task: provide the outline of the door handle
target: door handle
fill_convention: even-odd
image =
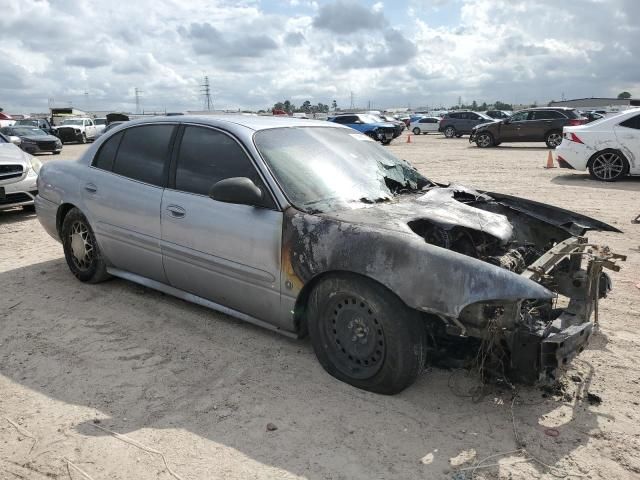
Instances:
[[[186,213],[185,209],[177,205],[168,205],[166,209],[172,217],[177,218],[181,218],[185,217]]]
[[[92,183],[89,183],[84,186],[85,190],[90,193],[96,193],[97,191],[97,187],[96,185]]]

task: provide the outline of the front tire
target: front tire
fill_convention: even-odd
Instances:
[[[417,127],[416,126],[413,130],[413,132],[415,135],[419,135],[421,134],[421,130]]]
[[[446,138],[454,138],[456,135],[456,130],[454,127],[450,126],[449,126],[445,128],[443,132]]]
[[[89,222],[79,209],[73,207],[65,217],[62,224],[61,232],[64,254],[69,268],[76,278],[83,282],[90,283],[97,283],[108,279],[109,275],[106,270],[106,262],[102,256]]]
[[[629,171],[629,164],[625,157],[619,151],[608,149],[597,153],[592,157],[588,164],[589,172],[592,178],[600,181],[611,182],[617,181],[627,175]]]
[[[330,375],[355,387],[378,393],[392,395],[400,392],[413,383],[425,366],[426,330],[418,313],[410,309],[392,293],[371,280],[353,275],[342,275],[326,279],[316,286],[310,296],[308,325],[312,344],[319,362]]]
[[[562,143],[562,132],[555,130],[557,131],[552,131],[548,133],[547,134],[545,138],[545,142],[547,146],[551,149],[554,149]]]
[[[86,144],[87,142],[87,138],[85,133],[82,133],[81,138],[81,142],[82,144]]]
[[[488,132],[482,132],[478,134],[476,134],[475,144],[480,148],[488,148],[494,146],[494,140],[492,135]]]

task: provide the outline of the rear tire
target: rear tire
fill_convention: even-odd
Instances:
[[[562,140],[562,132],[560,131],[555,130],[555,131],[548,132],[545,138],[545,142],[548,147],[552,149],[554,149],[561,144]]]
[[[311,341],[319,362],[330,375],[355,387],[382,394],[396,394],[412,384],[424,367],[426,351],[426,330],[418,312],[407,307],[400,299],[380,285],[368,279],[354,275],[342,275],[325,279],[315,287],[310,296],[308,324]]]
[[[64,218],[61,230],[61,235],[65,257],[70,270],[80,281],[88,283],[96,283],[104,281],[110,277],[106,270],[106,262],[102,256],[94,234],[88,221],[79,209],[73,207]]]
[[[448,138],[452,138],[456,136],[456,130],[455,128],[451,126],[447,126],[444,130],[443,132],[445,137]]]
[[[413,132],[415,135],[419,135],[421,134],[421,130],[417,127],[416,126],[413,130]]]
[[[588,163],[588,169],[591,177],[599,181],[612,182],[616,181],[624,177],[628,174],[630,168],[629,163],[623,155],[619,151],[611,149],[607,149],[594,154]]]

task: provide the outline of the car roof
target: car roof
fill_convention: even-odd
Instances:
[[[195,123],[221,127],[225,125],[239,125],[252,130],[256,131],[275,128],[292,127],[309,127],[340,128],[349,128],[338,124],[321,120],[295,118],[293,117],[271,116],[237,115],[195,115],[173,116],[162,116],[138,119],[126,122],[129,127],[137,124],[170,122],[175,123]]]

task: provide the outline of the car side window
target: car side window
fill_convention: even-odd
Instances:
[[[520,121],[525,121],[528,119],[529,115],[530,112],[518,112],[511,116],[511,121],[515,122]]]
[[[123,136],[123,132],[119,132],[107,140],[100,148],[93,160],[92,165],[97,168],[109,171],[112,171],[117,151]]]
[[[181,191],[203,195],[208,195],[212,186],[219,181],[235,177],[248,177],[263,191],[264,206],[270,208],[274,207],[271,199],[253,164],[250,159],[237,141],[228,135],[210,128],[193,126],[187,126],[183,134],[178,154],[175,176],[175,189]]]
[[[163,186],[165,182],[165,169],[168,159],[169,147],[175,125],[162,124],[138,126],[126,129],[118,150],[113,168],[113,172],[136,180],[158,186]]]
[[[542,110],[538,111],[531,112],[531,120],[546,120],[559,119],[566,118],[562,114],[556,111],[550,110]]]
[[[620,126],[640,130],[640,115],[636,115],[636,116],[630,118],[620,123]]]

